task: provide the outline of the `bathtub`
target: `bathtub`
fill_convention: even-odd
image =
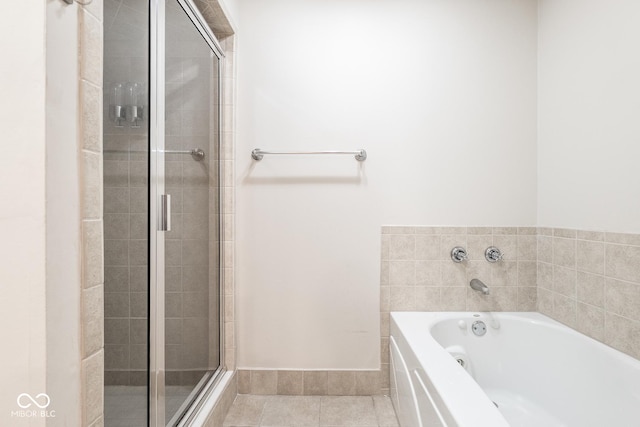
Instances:
[[[640,361],[624,354],[575,331],[539,313],[392,312],[390,328],[391,396],[401,427],[504,427],[623,427],[640,426]]]

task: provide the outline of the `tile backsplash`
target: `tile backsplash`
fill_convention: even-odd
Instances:
[[[538,310],[543,313],[595,339],[605,343],[636,358],[640,358],[640,235],[563,229],[538,228]]]

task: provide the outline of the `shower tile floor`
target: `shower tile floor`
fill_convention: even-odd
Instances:
[[[224,427],[240,427],[271,426],[285,427],[320,426],[371,427],[397,427],[399,426],[390,398],[385,396],[272,396],[238,395],[230,409],[224,422]]]
[[[105,404],[104,408],[105,412],[105,427],[147,427],[147,388],[144,386],[105,386],[104,393]],[[189,395],[193,387],[183,386],[168,386],[166,389],[167,398],[166,403],[168,412],[172,414],[176,412],[180,406]]]

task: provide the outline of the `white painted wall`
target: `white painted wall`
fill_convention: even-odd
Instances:
[[[640,232],[640,169],[637,164],[640,157],[640,34],[640,3],[636,0],[540,0],[539,55],[539,129],[538,152],[539,165],[538,204],[539,225],[620,232]]]
[[[43,1],[20,1],[5,8],[0,15],[0,50],[3,64],[0,70],[0,131],[3,153],[0,157],[0,290],[0,342],[3,348],[0,357],[0,425],[15,426],[44,426],[44,419],[11,418],[11,411],[19,409],[15,400],[20,393],[38,394],[45,391],[46,350],[45,329],[45,6]]]
[[[379,284],[380,226],[384,224],[459,225],[536,225],[536,107],[537,5],[536,1],[478,0],[382,0],[374,2],[362,0],[239,0],[238,82],[237,137],[237,264],[238,366],[242,368],[371,369],[379,368]],[[360,165],[351,157],[267,157],[260,163],[252,162],[249,151],[255,148],[296,150],[367,149],[370,159]]]

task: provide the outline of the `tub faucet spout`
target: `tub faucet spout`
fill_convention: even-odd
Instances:
[[[470,287],[475,290],[481,292],[485,295],[489,295],[490,293],[488,286],[478,279],[473,278],[470,282]]]

